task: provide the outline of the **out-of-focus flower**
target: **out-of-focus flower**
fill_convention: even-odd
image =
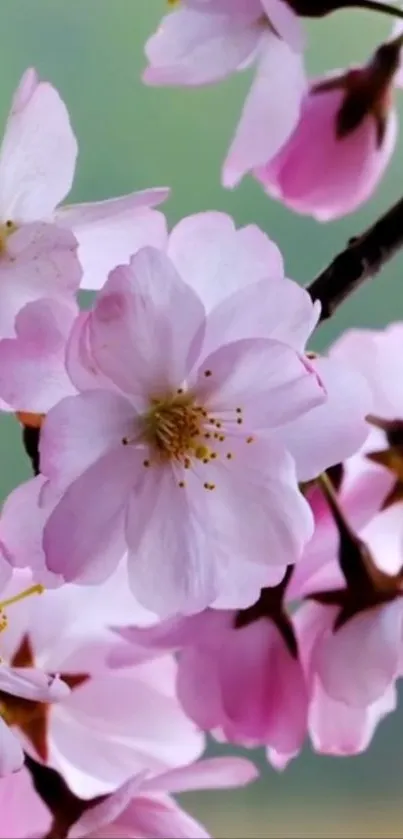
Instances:
[[[365,751],[370,743],[378,725],[385,716],[396,709],[397,700],[396,689],[393,683],[387,686],[384,692],[375,700],[357,705],[344,701],[334,699],[327,691],[317,672],[315,665],[315,646],[321,633],[331,630],[331,626],[334,615],[331,610],[325,611],[319,604],[312,603],[302,606],[297,612],[294,621],[309,697],[308,729],[313,748],[319,753],[340,756],[350,756]],[[362,647],[356,648],[356,667],[358,667]],[[354,673],[350,672],[349,678],[354,682]]]
[[[164,242],[166,234],[165,221],[162,214],[150,209],[167,198],[168,189],[152,189],[105,201],[58,208],[72,187],[77,154],[77,144],[66,107],[55,88],[47,82],[40,81],[35,70],[31,68],[25,72],[14,95],[0,152],[0,269],[14,240],[8,237],[16,230],[27,237],[30,227],[24,235],[24,227],[35,222],[53,222],[72,230],[79,244],[79,258],[83,268],[83,287],[96,288],[102,285],[110,269],[127,260],[138,248],[148,244],[159,246]],[[0,308],[3,316],[3,303]]]
[[[46,703],[59,701],[65,699],[69,694],[69,687],[55,675],[56,671],[48,672],[43,669],[36,667],[33,661],[23,662],[17,655],[11,663],[7,664],[5,660],[5,644],[3,648],[4,632],[6,628],[6,618],[3,611],[8,607],[17,608],[20,600],[24,607],[27,602],[26,598],[40,591],[36,586],[27,589],[21,579],[13,596],[9,597],[8,587],[2,590],[2,599],[0,603],[1,622],[0,627],[1,636],[0,641],[1,656],[0,661],[0,778],[20,769],[23,765],[24,757],[22,748],[10,728],[10,721],[7,709],[11,704],[20,707],[29,704],[36,708],[46,708]]]
[[[105,799],[91,805],[68,831],[68,839],[107,839],[112,836],[130,839],[209,839],[205,829],[182,809],[170,795],[190,790],[240,787],[252,782],[257,777],[257,770],[249,760],[238,758],[214,758],[204,760],[151,777],[146,768]],[[40,839],[48,835],[52,821],[50,813],[35,791],[28,773],[25,769],[16,775],[0,781],[0,804],[2,816],[0,827],[0,839]]]
[[[281,148],[297,123],[302,97],[306,86],[302,54],[304,39],[300,23],[288,4],[279,0],[186,0],[161,20],[160,26],[146,44],[146,53],[149,64],[142,77],[147,84],[158,85],[197,86],[218,81],[252,64],[256,64],[256,74],[223,169],[223,183],[233,188],[247,171],[264,163]]]
[[[204,731],[212,731],[222,739],[241,745],[267,745],[269,757],[275,754],[293,756],[299,752],[307,732],[308,695],[292,623],[283,608],[283,598],[288,576],[276,587],[264,588],[257,602],[250,609],[236,611],[211,609],[188,618],[172,619],[150,627],[141,628],[129,627],[120,629],[119,634],[133,646],[134,657],[140,647],[155,655],[160,655],[168,651],[179,651],[178,696],[186,712]],[[131,646],[117,649],[114,660],[117,665],[123,666],[131,661]]]
[[[371,195],[377,186],[390,160],[397,139],[397,116],[393,104],[393,89],[398,80],[401,46],[401,36],[380,46],[367,65],[340,72],[313,81],[303,100],[300,119],[293,133],[274,158],[271,151],[270,128],[268,128],[268,148],[267,163],[254,171],[267,192],[297,212],[314,216],[318,221],[328,221],[353,211]]]
[[[176,666],[171,656],[152,661],[143,652],[130,669],[119,671],[109,668],[108,661],[117,639],[107,629],[109,622],[129,621],[131,615],[139,613],[140,621],[150,619],[137,605],[128,588],[126,575],[123,569],[106,584],[92,591],[90,597],[85,589],[68,585],[14,605],[7,628],[0,636],[1,653],[8,665],[0,665],[1,713],[27,752],[34,758],[60,771],[71,789],[79,796],[85,799],[112,791],[144,768],[153,775],[196,759],[204,747],[203,737],[181,709],[175,693]],[[48,675],[43,675],[41,691],[36,686],[34,667],[40,668],[39,673],[57,673],[72,690],[53,704]],[[13,590],[23,588],[31,577],[26,571],[16,571],[5,593],[12,596]],[[19,749],[17,738],[12,736],[15,750]],[[4,727],[11,739],[11,729]]]
[[[15,320],[15,336],[0,341],[0,397],[15,411],[37,414],[44,414],[64,397],[76,392],[68,375],[65,364],[66,344],[73,324],[78,315],[78,306],[73,302],[69,303],[47,298],[29,303],[19,311]]]

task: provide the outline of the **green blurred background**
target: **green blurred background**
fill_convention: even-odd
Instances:
[[[25,68],[31,65],[57,86],[67,103],[80,144],[80,157],[72,201],[100,199],[150,186],[171,185],[174,194],[165,207],[170,224],[197,210],[218,209],[230,212],[238,224],[257,223],[279,244],[286,260],[288,275],[303,283],[312,279],[353,233],[360,232],[401,195],[403,185],[402,144],[397,148],[393,161],[375,197],[356,215],[325,226],[292,214],[265,196],[258,185],[248,178],[235,192],[226,192],[219,186],[220,167],[250,79],[247,73],[215,87],[197,90],[148,89],[142,86],[143,45],[167,6],[160,0],[3,0],[0,33],[0,112],[5,120],[12,92]],[[186,803],[217,837],[403,837],[403,752],[402,717],[399,711],[382,724],[367,755],[350,759],[332,759],[305,753],[280,776],[267,767],[262,753],[257,755],[263,778],[249,790],[186,796]],[[391,27],[388,18],[363,12],[345,12],[309,26],[310,45],[307,63],[312,74],[364,59]],[[403,256],[386,269],[381,277],[359,292],[315,338],[319,349],[350,325],[380,326],[393,319],[403,319]],[[2,419],[0,442],[2,496],[29,472],[20,444],[18,426],[12,419]]]

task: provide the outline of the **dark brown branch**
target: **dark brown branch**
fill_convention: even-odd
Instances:
[[[35,789],[51,813],[52,819],[52,827],[45,839],[65,839],[70,828],[82,815],[86,811],[100,802],[102,797],[96,798],[89,801],[81,800],[70,791],[61,775],[50,767],[38,763],[26,754],[25,759],[25,765],[29,772]]]
[[[350,240],[345,250],[338,254],[328,267],[306,288],[313,300],[320,300],[322,307],[320,322],[324,321],[331,317],[344,300],[353,293],[367,280],[375,276],[403,245],[403,197],[383,216],[371,227],[362,234]]]

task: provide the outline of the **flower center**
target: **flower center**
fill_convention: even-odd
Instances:
[[[144,467],[172,464],[185,469],[189,469],[197,464],[208,464],[219,458],[230,460],[234,457],[233,452],[227,449],[226,442],[228,436],[234,433],[236,427],[244,423],[242,407],[220,410],[220,416],[215,416],[199,401],[194,393],[180,387],[176,392],[151,398],[148,410],[136,424],[134,434],[122,439],[123,445],[147,444],[149,455],[143,462]],[[206,490],[215,490],[215,483],[204,481],[203,485]],[[245,433],[242,438],[248,444],[253,442],[254,437]],[[213,376],[212,370],[204,370],[204,377]],[[185,487],[185,480],[178,480],[179,487]]]
[[[7,241],[10,235],[17,231],[17,226],[12,220],[8,220],[0,225],[0,256],[4,254],[7,249]]]
[[[212,436],[211,431],[207,430],[209,426],[217,428],[217,423],[202,406],[198,405],[193,394],[179,389],[176,393],[165,397],[152,399],[150,408],[143,418],[142,423],[142,438],[158,456],[159,461],[177,460],[186,467],[190,457],[195,457],[200,460],[211,459],[214,455],[208,443]]]

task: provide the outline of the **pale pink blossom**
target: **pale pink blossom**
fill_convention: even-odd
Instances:
[[[258,774],[254,765],[247,758],[233,758],[211,758],[150,778],[145,774],[134,779],[99,805],[87,811],[69,832],[68,839],[106,839],[110,836],[111,828],[123,839],[192,839],[208,839],[209,835],[204,827],[182,810],[170,794],[203,789],[218,789],[244,786],[255,780]]]
[[[369,700],[358,705],[345,701],[336,699],[328,693],[317,671],[315,661],[315,649],[318,642],[318,633],[326,631],[334,616],[329,609],[326,614],[321,606],[311,603],[300,608],[296,614],[295,623],[306,680],[309,687],[309,707],[308,724],[310,738],[314,749],[319,753],[340,756],[348,756],[360,753],[367,749],[378,725],[385,716],[396,709],[397,698],[395,684],[389,684],[373,703]],[[362,649],[354,645],[356,666],[358,668]],[[354,682],[354,667],[349,673],[348,678]]]
[[[319,602],[310,608],[315,618],[309,630],[310,667],[315,673],[324,691],[331,699],[356,708],[366,707],[381,700],[393,687],[400,674],[403,637],[403,588],[401,580],[401,569],[403,565],[403,502],[385,505],[386,498],[383,494],[383,509],[368,520],[364,504],[361,510],[367,523],[359,529],[357,540],[350,545],[345,544],[340,548],[332,530],[337,531],[335,524],[328,526],[329,542],[322,538],[320,568],[317,555],[313,565],[306,565],[306,581],[298,568],[296,579],[291,584],[288,596],[296,596],[300,593],[312,594]],[[343,572],[339,566],[338,553],[345,550]],[[375,483],[376,489],[372,499],[376,498],[380,485]],[[371,483],[373,476],[369,474],[367,478]],[[382,496],[377,495],[382,506]],[[371,498],[371,492],[367,492],[367,498]],[[343,505],[343,493],[339,501]],[[348,508],[344,512],[348,520]]]
[[[209,835],[202,826],[184,811],[171,795],[191,790],[228,788],[244,786],[254,781],[257,776],[257,771],[253,764],[246,759],[233,757],[207,759],[151,777],[146,769],[138,774],[106,798],[88,808],[69,830],[67,839],[108,839],[112,836],[130,839],[208,839]],[[25,769],[17,775],[0,781],[0,804],[1,812],[0,839],[39,839],[48,835],[51,825],[51,815],[35,791],[28,773]]]
[[[24,225],[7,235],[6,241],[2,244],[0,230],[0,339],[15,337],[15,319],[24,306],[45,297],[62,305],[75,307],[75,296],[79,286],[82,272],[77,256],[77,242],[72,232],[49,223],[33,222]]]
[[[114,790],[133,775],[146,769],[152,775],[186,764],[199,756],[204,746],[203,736],[182,710],[176,696],[176,664],[169,654],[156,660],[141,652],[131,667],[121,670],[111,669],[108,662],[113,650],[117,649],[117,637],[108,630],[109,623],[128,622],[132,615],[140,615],[140,622],[149,619],[135,602],[127,586],[126,574],[119,573],[89,595],[87,590],[69,585],[16,604],[10,609],[8,626],[1,636],[0,645],[3,657],[11,666],[0,670],[10,681],[9,692],[34,700],[41,698],[30,670],[12,669],[16,660],[28,667],[38,666],[44,674],[58,672],[72,690],[54,703],[49,689],[42,688],[43,699],[48,702],[42,713],[36,702],[25,702],[23,706],[2,699],[6,716],[14,732],[13,742],[18,746],[17,737],[26,751],[35,759],[46,763],[61,772],[72,791],[85,799]],[[31,579],[27,572],[16,570],[6,593],[12,595],[16,587]],[[22,685],[20,694],[14,686],[17,677],[22,680],[25,672],[30,691]]]
[[[218,81],[252,64],[256,64],[256,74],[223,169],[223,184],[229,187],[235,186],[245,173],[255,166],[262,164],[282,146],[298,120],[301,101],[306,85],[302,56],[303,32],[298,19],[287,3],[277,0],[187,0],[163,18],[157,30],[147,42],[145,50],[149,65],[143,75],[144,82],[153,85],[198,86]]]
[[[131,583],[143,605],[161,614],[197,611],[213,602],[223,590],[227,576],[246,562],[283,566],[298,557],[312,530],[307,504],[299,492],[292,458],[276,431],[326,399],[322,384],[307,359],[287,344],[273,338],[244,338],[216,347],[217,332],[210,332],[210,345],[203,338],[209,334],[209,320],[199,297],[183,282],[168,259],[155,249],[144,249],[132,258],[130,266],[114,270],[84,326],[95,366],[111,383],[64,399],[46,416],[41,435],[41,471],[48,480],[47,498],[62,494],[44,528],[44,546],[48,568],[68,579],[95,583],[106,578],[127,545]],[[262,281],[253,285],[249,303],[251,313],[265,304],[266,286]]]
[[[96,288],[102,285],[110,269],[127,260],[138,248],[147,244],[162,245],[166,236],[165,221],[162,214],[151,209],[167,197],[168,189],[149,190],[106,201],[58,208],[69,192],[73,182],[77,153],[77,142],[71,126],[67,109],[56,89],[48,82],[40,81],[35,70],[31,68],[25,72],[14,95],[0,151],[0,241],[6,252],[11,245],[7,242],[10,230],[20,230],[34,222],[54,222],[73,231],[79,243],[79,257],[84,271],[83,284],[85,288]]]
[[[403,419],[403,392],[400,386],[401,372],[400,360],[403,349],[403,322],[393,322],[383,329],[349,329],[336,342],[332,348],[332,355],[338,360],[345,362],[349,361],[366,379],[371,389],[373,396],[373,413],[382,419],[395,420]]]
[[[319,221],[325,222],[352,212],[370,197],[377,187],[393,154],[397,137],[397,114],[392,102],[394,77],[399,65],[400,43],[393,42],[382,45],[369,64],[313,80],[303,100],[300,119],[291,135],[274,158],[272,154],[269,127],[267,163],[255,169],[255,174],[269,195],[275,197],[296,212],[311,215]]]
[[[63,701],[69,696],[69,687],[58,678],[55,670],[46,672],[43,668],[35,667],[33,662],[29,662],[26,666],[18,659],[13,663],[7,664],[5,660],[6,646],[3,642],[6,625],[3,611],[8,604],[9,592],[7,587],[2,589],[2,599],[0,603],[1,616],[0,661],[0,691],[2,695],[0,707],[0,778],[4,777],[11,773],[19,770],[23,764],[24,757],[22,749],[17,739],[10,728],[10,720],[7,710],[8,704],[16,702],[19,708],[30,701],[35,708],[39,703],[45,703]],[[26,587],[22,579],[13,595],[19,595]],[[18,608],[18,604],[11,603],[11,608]],[[23,599],[24,605],[27,600]]]
[[[285,621],[286,631],[271,617],[269,605],[265,614],[263,597],[259,605],[243,612],[211,610],[186,618],[170,620],[149,628],[123,627],[118,633],[133,645],[134,656],[142,645],[156,656],[167,650],[179,650],[178,695],[186,712],[203,730],[217,732],[228,742],[247,745],[267,745],[276,752],[293,755],[300,751],[307,729],[308,691],[293,636],[291,623]],[[122,666],[131,660],[130,648],[119,650],[113,660]]]
[[[20,771],[0,780],[0,810],[1,814],[0,825],[0,839],[39,839],[46,836],[50,829],[52,821],[50,813],[35,790],[27,769],[23,767]]]
[[[64,397],[76,392],[67,373],[65,362],[66,343],[74,322],[78,315],[78,307],[73,301],[68,303],[45,298],[27,304],[18,313],[15,320],[15,336],[0,340],[0,397],[15,411],[37,414],[45,413]]]
[[[224,213],[209,212],[192,215],[179,222],[169,236],[167,252],[182,278],[200,297],[209,315],[204,345],[210,350],[225,342],[242,338],[271,337],[286,343],[303,352],[317,324],[320,308],[300,286],[285,277],[283,260],[277,245],[254,224],[237,230],[232,219]],[[276,433],[295,459],[299,481],[310,480],[326,468],[344,460],[360,448],[369,432],[365,417],[373,408],[368,387],[362,375],[358,373],[347,354],[335,356],[334,351],[330,357],[313,358],[310,363],[326,387],[327,399],[322,405],[277,429]],[[256,291],[255,284],[260,281],[265,292],[258,308],[254,304]],[[347,403],[350,411],[344,410]]]

